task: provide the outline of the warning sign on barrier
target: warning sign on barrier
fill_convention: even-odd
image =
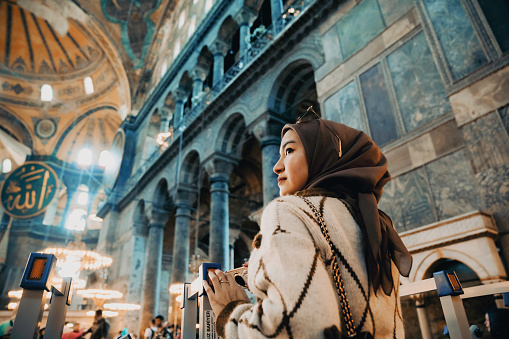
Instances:
[[[216,333],[215,326],[215,315],[212,310],[208,310],[206,311],[205,312],[205,322],[204,326],[205,332],[205,338],[208,339],[217,339],[218,337]]]

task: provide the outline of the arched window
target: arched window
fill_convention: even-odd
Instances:
[[[188,33],[188,37],[189,37],[194,33],[196,26],[196,15],[194,15],[191,20],[190,25],[189,23]]]
[[[77,192],[76,203],[82,206],[86,206],[88,204],[89,200],[89,189],[85,184],[84,186],[83,184],[78,186]]]
[[[173,58],[176,58],[180,52],[180,42],[178,39],[175,44],[174,50],[173,53]]]
[[[41,88],[41,100],[44,101],[48,102],[52,100],[53,98],[53,92],[52,87],[48,84],[43,84]]]
[[[85,91],[87,95],[90,94],[92,94],[94,92],[94,88],[92,80],[90,77],[86,77],[84,80]]]
[[[91,150],[87,148],[84,148],[79,151],[77,161],[80,166],[90,166],[92,163],[92,152]]]
[[[185,21],[185,17],[186,15],[185,10],[180,14],[178,23],[178,27],[180,30],[183,26]]]
[[[86,223],[86,217],[87,213],[86,210],[79,208],[75,209],[73,209],[69,214],[66,224],[66,228],[72,230],[78,231],[82,231],[85,229]]]
[[[100,167],[106,167],[110,161],[110,154],[109,150],[102,150],[99,157],[98,163]]]
[[[164,61],[161,68],[160,76],[163,77],[167,70],[167,63],[168,62]]]
[[[11,172],[12,168],[12,163],[10,159],[7,158],[3,160],[1,166],[2,173],[7,173]]]
[[[206,0],[205,8],[205,12],[207,12],[212,8],[213,0]]]

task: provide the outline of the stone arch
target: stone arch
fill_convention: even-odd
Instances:
[[[300,59],[291,63],[283,69],[273,85],[269,96],[269,100],[268,104],[269,110],[283,117],[289,121],[294,122],[309,106],[313,106],[314,110],[320,115],[320,108],[319,106],[313,67],[311,63],[305,59]]]
[[[264,0],[244,0],[244,2],[243,2],[245,7],[252,9],[257,12],[259,11],[261,7],[264,2]]]
[[[222,41],[228,44],[229,45],[231,45],[233,36],[238,28],[238,23],[233,19],[231,15],[227,17],[226,17],[219,29],[217,38]]]
[[[193,150],[185,156],[180,173],[179,181],[194,187],[198,186],[200,167],[200,159],[199,155],[197,151]]]
[[[240,157],[242,150],[242,146],[245,140],[246,128],[244,117],[239,113],[234,113],[227,119],[220,131],[218,138],[216,142],[216,150],[238,157]]]
[[[165,98],[164,103],[164,107],[165,107],[172,111],[175,109],[175,100],[171,91],[170,91]]]
[[[204,83],[204,88],[209,88],[209,89],[213,87],[213,55],[210,51],[208,47],[209,46],[205,46],[201,49],[197,62],[197,66],[207,71],[207,74],[205,79],[203,83]]]
[[[149,137],[153,137],[155,138],[159,132],[161,123],[161,117],[159,114],[159,110],[156,108],[152,113],[149,122],[147,132],[147,136]]]
[[[163,178],[159,180],[158,184],[157,184],[152,196],[152,205],[157,208],[162,209],[169,212],[170,208],[171,200],[168,189],[168,184],[167,179]]]
[[[134,209],[132,220],[134,225],[137,229],[136,231],[141,234],[145,234],[144,235],[148,234],[148,219],[146,215],[145,208],[145,201],[141,198],[136,205]]]
[[[6,133],[15,139],[31,149],[33,148],[33,144],[32,137],[29,130],[22,121],[18,119],[15,115],[0,107],[0,128]]]
[[[419,262],[415,262],[414,264],[416,268],[412,273],[409,280],[413,282],[425,279],[426,274],[432,265],[441,259],[450,259],[455,260],[464,264],[473,270],[482,282],[482,280],[490,279],[489,273],[481,263],[474,258],[463,252],[457,250],[445,248],[441,248],[433,251],[428,254]]]

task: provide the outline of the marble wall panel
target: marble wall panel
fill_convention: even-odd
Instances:
[[[356,129],[365,131],[365,128],[362,116],[359,99],[359,94],[355,83],[353,80],[336,93],[326,100],[324,104],[325,108],[325,116],[332,120],[339,122]]]
[[[505,52],[509,51],[509,34],[506,33],[509,32],[509,3],[505,0],[478,0],[479,4],[480,5],[492,31],[496,38],[499,44],[502,51]]]
[[[505,129],[497,112],[493,112],[462,127],[461,130],[466,144],[469,151],[469,157],[475,174],[499,166],[509,164],[509,137],[506,129]]]
[[[502,121],[505,128],[509,135],[509,105],[506,106],[500,109],[499,110]]]
[[[378,0],[383,17],[387,26],[391,24],[411,9],[414,5],[414,0]]]
[[[343,58],[347,59],[363,47],[377,35],[384,30],[385,26],[383,20],[378,4],[376,0],[363,0],[338,22],[337,27]]]
[[[384,188],[383,196],[379,204],[380,209],[384,210],[392,219],[398,232],[400,232],[412,229],[438,221],[434,206],[432,194],[424,168],[420,168],[391,180]]]
[[[471,175],[470,165],[464,155],[464,150],[449,155],[427,164],[425,167],[433,196],[435,205],[439,220],[446,219],[479,209],[479,200],[474,188],[473,179]]]
[[[383,74],[381,64],[377,64],[360,76],[360,81],[367,115],[372,139],[379,145],[383,145],[397,138],[397,132],[393,114],[386,88],[386,83]]]
[[[436,156],[440,157],[449,153],[453,150],[457,149],[464,146],[464,142],[463,137],[460,130],[457,126],[455,120],[451,120],[433,130],[429,132],[435,150]]]
[[[388,56],[387,60],[404,124],[408,132],[435,118],[451,110],[446,94],[424,34],[421,32],[394,52]]]
[[[454,79],[460,79],[478,68],[488,61],[484,53],[470,21],[468,18],[460,0],[450,0],[446,1],[440,0],[424,0],[423,2],[438,38]]]
[[[509,165],[505,164],[488,169],[476,174],[475,181],[479,191],[479,194],[483,210],[493,215],[494,218],[500,233],[507,233],[509,230]],[[506,260],[509,257],[506,253]]]

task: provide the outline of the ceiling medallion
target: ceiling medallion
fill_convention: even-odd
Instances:
[[[37,136],[41,139],[49,139],[55,134],[57,127],[56,123],[51,119],[40,119],[42,120],[38,120],[35,124],[35,131]]]

